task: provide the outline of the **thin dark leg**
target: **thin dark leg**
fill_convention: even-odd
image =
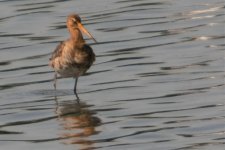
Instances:
[[[75,78],[74,93],[77,99],[77,100],[79,104],[79,98],[77,93],[77,89],[76,91],[77,87],[78,77]]]
[[[55,73],[54,78],[54,85],[53,83],[54,87],[54,88],[56,92],[56,87],[57,77],[57,73]]]

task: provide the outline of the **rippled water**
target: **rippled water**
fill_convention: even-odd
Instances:
[[[96,149],[113,150],[117,149],[142,150],[223,150],[225,142],[225,131],[224,70],[225,30],[224,10],[225,5],[223,0],[168,0],[164,1],[138,0],[87,0],[73,1],[51,0],[0,0],[0,99],[0,149],[15,150],[37,150],[41,149],[68,150],[89,150]],[[65,25],[66,16],[72,12],[76,12],[80,14],[86,27],[98,41],[96,44],[87,39],[97,55],[97,60],[87,74],[79,79],[78,92],[81,99],[81,107],[76,103],[73,91],[74,80],[70,78],[59,80],[56,95],[52,84],[53,72],[48,65],[48,59],[59,41],[66,39],[68,35]]]

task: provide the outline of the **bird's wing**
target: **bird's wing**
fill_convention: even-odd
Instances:
[[[88,55],[88,58],[87,56],[88,61],[87,62],[89,63],[86,64],[89,69],[90,67],[93,63],[95,60],[95,55],[92,48],[88,45],[86,44],[84,44],[83,49],[85,49],[87,51]]]
[[[52,54],[51,58],[49,59],[50,61],[56,58],[57,57],[61,56],[62,54],[63,48],[64,50],[65,43],[64,42],[60,42],[60,43],[56,48]]]

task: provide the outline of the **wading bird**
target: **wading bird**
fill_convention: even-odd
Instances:
[[[68,30],[70,34],[70,38],[62,42],[57,46],[50,59],[49,64],[54,70],[55,71],[54,82],[54,87],[56,91],[56,84],[58,75],[61,77],[65,78],[67,77],[71,77],[75,78],[74,91],[74,93],[79,103],[79,99],[76,88],[77,87],[78,77],[84,74],[91,66],[95,60],[95,55],[92,49],[89,45],[86,44],[81,32],[85,33],[87,35],[96,42],[96,41],[93,37],[84,27],[81,23],[81,18],[76,14],[72,14],[67,17],[67,21],[66,23]]]

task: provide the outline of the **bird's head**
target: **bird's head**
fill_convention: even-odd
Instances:
[[[90,34],[86,28],[85,29],[81,22],[81,17],[80,19],[79,15],[75,14],[72,14],[68,16],[67,21],[67,26],[69,29],[72,28],[76,28],[83,32],[84,33],[89,37],[95,41],[97,44],[97,42],[91,34]]]

